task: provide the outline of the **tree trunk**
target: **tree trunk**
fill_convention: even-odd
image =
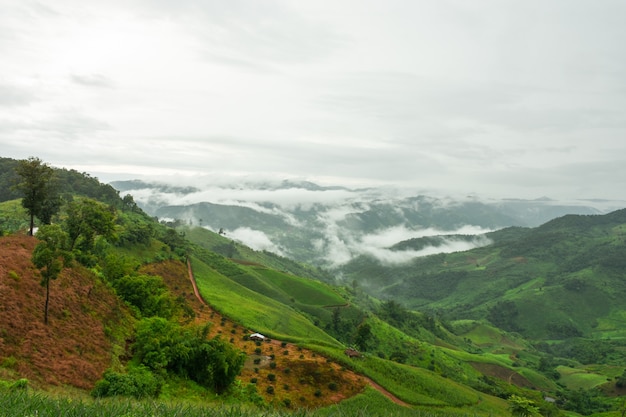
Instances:
[[[30,217],[30,226],[29,235],[32,236],[33,236],[34,222],[34,214],[31,214]]]

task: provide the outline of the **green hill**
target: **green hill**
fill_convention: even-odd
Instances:
[[[0,204],[0,282],[0,398],[18,398],[17,402],[37,401],[70,410],[71,404],[15,393],[16,387],[27,385],[88,406],[92,396],[149,398],[166,404],[175,399],[189,407],[187,415],[202,415],[195,409],[209,404],[229,413],[228,403],[239,403],[252,410],[274,409],[278,415],[302,408],[299,415],[363,415],[363,410],[377,410],[368,415],[508,415],[508,401],[519,396],[533,401],[545,415],[558,415],[558,409],[543,396],[557,398],[561,407],[587,412],[619,407],[613,396],[620,394],[623,363],[621,335],[621,251],[624,245],[624,212],[602,216],[562,218],[537,229],[510,229],[489,235],[495,244],[472,251],[417,259],[412,265],[390,269],[362,257],[343,271],[351,285],[336,286],[330,273],[265,252],[258,252],[202,228],[168,227],[147,216],[128,198],[123,199],[89,176],[58,170],[58,190],[66,190],[59,211],[52,218],[53,226],[40,225],[44,236],[61,235],[57,260],[64,259],[60,277],[50,281],[50,325],[42,324],[45,289],[39,284],[46,270],[30,262],[38,244],[54,242],[23,236],[29,220],[15,197]],[[268,335],[266,343],[248,339],[251,331]],[[343,351],[356,346],[362,356],[350,358]],[[99,362],[88,369],[93,352],[98,352]],[[115,415],[141,414],[130,407]],[[172,410],[164,408],[147,414],[165,415]],[[373,283],[379,283],[375,298],[369,292]],[[194,280],[203,301],[194,296]],[[0,171],[0,180],[12,176]]]
[[[535,229],[512,229],[487,234],[494,244],[469,251],[418,258],[407,264],[394,267],[380,265],[372,259],[362,257],[348,265],[341,271],[350,278],[359,279],[372,290],[372,294],[381,298],[392,298],[412,308],[437,312],[450,320],[466,318],[485,319],[506,330],[518,332],[534,340],[562,339],[575,336],[598,338],[622,338],[626,335],[621,313],[626,309],[626,287],[623,279],[626,268],[625,253],[626,209],[605,215],[589,216],[566,216],[547,223]]]

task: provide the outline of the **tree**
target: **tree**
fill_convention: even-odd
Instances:
[[[508,401],[509,403],[509,409],[513,417],[528,417],[539,414],[539,407],[535,406],[534,402],[526,398],[515,395],[511,395]]]
[[[110,239],[114,236],[115,216],[115,209],[97,201],[86,198],[70,202],[67,206],[67,213],[66,226],[69,237],[69,249],[77,252],[77,260],[86,265],[90,264],[90,258],[94,245],[96,236],[102,236],[106,239]]]
[[[32,259],[33,264],[40,270],[41,278],[41,284],[46,290],[44,313],[44,323],[48,325],[48,314],[50,285],[50,281],[56,279],[64,267],[70,259],[66,250],[67,234],[57,225],[45,225],[40,228],[36,236],[41,241],[36,246],[33,252]]]
[[[27,211],[30,218],[29,234],[32,236],[34,227],[34,218],[37,217],[45,224],[49,224],[52,216],[58,212],[60,205],[60,199],[55,191],[52,180],[54,173],[53,169],[38,158],[32,157],[26,160],[19,161],[15,169],[22,180],[14,187],[23,194],[22,205]]]
[[[370,340],[372,337],[371,326],[367,323],[362,323],[357,329],[357,333],[355,339],[355,344],[361,351],[366,351]]]

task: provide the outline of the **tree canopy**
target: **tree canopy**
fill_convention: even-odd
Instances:
[[[45,224],[49,224],[53,215],[58,211],[61,205],[61,201],[53,181],[54,171],[48,164],[44,163],[39,158],[31,157],[26,160],[19,161],[15,169],[21,180],[14,186],[23,196],[22,205],[27,211],[30,217],[29,235],[33,235],[34,223],[34,218],[36,217]]]

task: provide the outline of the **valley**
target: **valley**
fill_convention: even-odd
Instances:
[[[256,222],[275,229],[298,239],[311,239],[301,218],[278,226],[274,219],[221,206],[200,218],[155,218],[144,211],[129,193],[123,197],[114,188],[75,171],[57,170],[62,200],[50,226],[40,222],[36,237],[27,236],[29,218],[18,197],[8,195],[0,204],[0,398],[46,398],[46,404],[64,404],[62,398],[74,398],[76,407],[88,408],[99,401],[131,407],[115,415],[128,415],[146,399],[176,407],[183,403],[193,416],[210,406],[218,416],[234,405],[245,408],[235,415],[252,415],[259,410],[276,415],[361,415],[359,410],[368,409],[368,415],[507,416],[520,398],[531,402],[542,415],[621,415],[626,381],[625,299],[624,294],[626,210],[562,215],[536,226],[497,225],[494,207],[480,206],[492,223],[473,220],[474,234],[456,233],[409,237],[419,229],[454,232],[467,230],[465,220],[451,221],[459,211],[469,216],[471,206],[460,204],[439,213],[431,203],[429,217],[437,222],[406,223],[419,213],[394,209],[403,215],[390,220],[379,202],[336,217],[333,225],[345,227],[360,244],[377,235],[385,251],[415,253],[453,239],[473,246],[389,263],[372,253],[354,251],[341,263],[308,263],[280,253],[250,247],[230,236],[232,228]],[[49,280],[49,324],[44,323],[46,267],[33,264],[38,252],[54,243],[48,237],[68,235],[72,244],[59,243],[59,275]],[[311,225],[330,208],[305,210]],[[251,333],[264,334],[266,341],[250,340]],[[328,224],[321,235],[330,239]],[[345,351],[350,348],[359,353],[351,357]],[[216,231],[206,225],[215,220]],[[9,168],[18,162],[3,161]]]

